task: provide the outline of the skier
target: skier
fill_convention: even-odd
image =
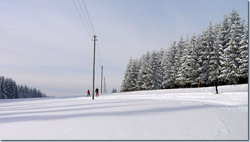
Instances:
[[[218,90],[217,85],[218,87],[218,81],[217,77],[215,77],[214,84],[215,84],[216,94],[218,94]]]
[[[89,88],[87,92],[87,97],[90,97],[90,93]]]
[[[96,96],[100,97],[99,96],[99,93],[98,95],[99,89],[97,87],[95,91],[96,92]]]

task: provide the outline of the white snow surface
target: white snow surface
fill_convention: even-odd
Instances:
[[[195,88],[183,89],[174,89],[132,92],[126,93],[102,94],[93,101],[90,97],[80,96],[49,98],[16,99],[0,100],[0,139],[3,140],[248,140],[248,83],[241,85],[230,85],[218,87],[220,94],[212,94],[215,90],[214,87]]]

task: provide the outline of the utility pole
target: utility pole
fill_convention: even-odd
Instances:
[[[105,76],[104,79],[104,93],[106,93],[105,90]]]
[[[103,73],[103,66],[101,66],[101,94],[102,92],[102,85]]]
[[[93,36],[94,38],[93,42],[94,40],[94,50],[93,63],[93,85],[92,96],[92,100],[94,100],[94,91],[95,77],[95,42],[97,41],[96,37],[98,36],[95,35]]]

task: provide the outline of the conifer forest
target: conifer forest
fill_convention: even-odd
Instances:
[[[211,19],[206,29],[203,30],[201,34],[192,33],[192,35],[180,36],[179,41],[173,41],[169,47],[165,50],[161,49],[157,51],[148,52],[138,59],[130,59],[125,72],[121,87],[121,92],[145,90],[152,90],[174,88],[197,87],[199,82],[201,87],[209,86],[213,85],[216,76],[217,77],[220,85],[233,84],[248,83],[248,23],[246,19],[245,20],[241,19],[239,13],[233,8],[229,15],[224,14],[223,21],[213,24]]]
[[[35,88],[31,88],[25,85],[17,85],[17,83],[13,80],[10,78],[5,78],[4,76],[0,76],[0,99],[7,99],[24,98],[34,98],[49,97],[44,93],[43,93]]]

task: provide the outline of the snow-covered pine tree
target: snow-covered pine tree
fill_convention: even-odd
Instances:
[[[239,64],[239,69],[240,77],[243,78],[248,78],[248,38],[249,40],[248,31],[248,24],[246,23],[243,24],[244,28],[243,30],[244,34],[243,34],[240,42],[239,55],[240,59]]]
[[[127,69],[125,73],[124,79],[122,85],[122,89],[121,87],[122,92],[133,91],[137,90],[136,89],[136,81],[137,83],[139,69],[138,68],[138,59],[134,60],[131,57],[128,66],[127,64]]]
[[[155,90],[160,89],[161,85],[159,80],[160,76],[160,70],[158,69],[159,65],[159,60],[157,56],[155,49],[151,54],[149,64],[149,68],[147,68],[147,73],[148,73],[146,77],[146,85],[145,83],[147,90]]]
[[[186,63],[188,62],[186,62],[188,55],[189,39],[189,37],[187,33],[186,39],[183,44],[183,50],[182,57],[180,59],[180,67],[177,73],[177,81],[179,85],[183,87],[189,83],[190,81],[187,75],[187,68]]]
[[[24,98],[30,98],[29,88],[25,85],[23,90],[24,94]]]
[[[144,55],[140,58],[138,63],[140,68],[139,67],[138,77],[136,85],[136,87],[138,91],[143,90],[143,86],[144,84],[143,79],[143,75],[147,73],[146,72],[145,68],[146,70],[144,61],[145,59],[145,55]]]
[[[43,93],[39,90],[37,91],[37,95],[39,98],[43,97],[42,94]]]
[[[185,43],[183,39],[182,34],[180,38],[180,39],[177,44],[176,49],[177,50],[176,55],[176,60],[177,58],[176,65],[177,74],[176,77],[176,84],[179,85],[184,85],[184,83],[182,79],[181,66],[182,68],[181,64],[182,66],[182,58],[184,50],[184,43]]]
[[[220,54],[219,54],[221,46],[220,46],[222,42],[221,40],[222,38],[221,31],[220,27],[221,29],[221,24],[219,23],[220,24],[216,24],[214,30],[215,28],[216,39],[214,43],[212,55],[215,55],[213,56],[212,57],[210,62],[211,64],[210,63],[210,67],[214,68],[214,69],[210,74],[210,76],[217,77],[219,80],[220,70]],[[212,61],[214,63],[211,63]]]
[[[163,63],[165,50],[162,48],[161,47],[160,51],[157,52],[157,55],[159,64],[157,65],[159,65],[158,68],[160,74],[159,75],[158,81],[160,84],[160,88],[163,89],[163,88],[162,84],[163,80],[164,69],[162,65]]]
[[[176,84],[177,72],[177,66],[176,68],[177,62],[177,58],[176,53],[177,55],[176,41],[173,41],[170,47],[170,53],[169,51],[170,55],[169,53],[170,57],[170,61],[169,64],[170,62],[169,74],[168,79],[167,79],[169,83],[171,88],[174,88]]]
[[[210,32],[210,37],[212,44],[210,49],[210,53],[209,68],[209,80],[211,85],[214,81],[216,79],[214,78],[219,76],[219,49],[218,45],[219,45],[217,38],[217,37],[221,35],[218,34],[220,33],[219,28],[220,27],[219,24],[215,24],[212,28],[212,22],[209,23],[211,23],[209,27],[212,32]]]
[[[23,93],[22,92],[21,85],[18,85],[17,88],[17,98],[23,98]]]
[[[130,75],[132,86],[131,91],[133,91],[137,90],[137,84],[136,86],[138,78],[139,70],[140,66],[139,68],[139,63],[138,59],[134,60],[133,59],[131,70],[129,75]]]
[[[131,68],[132,64],[132,60],[133,61],[131,57],[127,66],[127,68],[124,74],[124,78],[121,86],[121,92],[125,92],[129,91],[129,88],[131,88],[131,85],[129,77],[129,72]]]
[[[31,98],[35,98],[35,96],[33,94],[33,89],[29,87],[28,88],[28,93],[30,97]]]
[[[42,97],[50,97],[48,96],[44,93],[42,93]]]
[[[170,51],[168,50],[166,50],[163,57],[162,67],[164,71],[163,70],[163,75],[162,88],[167,89],[165,88],[170,88],[170,84],[168,78],[169,80],[170,72],[171,65],[170,58]]]
[[[209,32],[207,30],[203,30],[202,34],[200,36],[200,42],[201,42],[198,49],[199,49],[198,52],[199,56],[198,61],[200,65],[199,72],[200,72],[199,76],[201,83],[201,84],[205,84],[206,85],[210,83],[208,79],[209,77],[209,68],[210,52],[210,47],[211,47],[208,41],[209,41],[208,39],[209,35],[208,37]]]
[[[126,79],[127,75],[127,72],[125,70],[124,77],[124,78],[121,85],[121,92],[127,92],[128,90],[126,88],[126,83],[127,83],[125,79]]]
[[[200,86],[203,86],[205,83],[204,79],[202,79],[200,78],[203,72],[203,66],[202,68],[203,64],[203,60],[204,56],[203,54],[204,50],[203,52],[204,49],[202,45],[202,42],[203,36],[200,34],[196,36],[197,45],[197,49],[196,50],[198,54],[198,59],[197,61],[199,66],[198,71],[199,74],[198,79],[200,79]]]
[[[12,86],[13,90],[13,94],[14,98],[18,98],[17,93],[17,86],[15,81],[13,80]]]
[[[230,23],[227,15],[224,15],[224,19],[223,20],[219,25],[219,29],[216,40],[215,45],[218,49],[219,59],[219,74],[218,79],[222,82],[227,82],[226,78],[227,70],[228,72],[227,67],[225,63],[226,63],[225,53],[224,52],[225,48],[227,48],[227,43],[229,42],[230,38],[229,33]]]
[[[4,89],[5,87],[5,93],[7,97],[7,99],[11,98],[10,93],[10,87],[9,89],[10,84],[8,78],[5,78],[5,84]]]
[[[196,85],[198,84],[199,70],[198,70],[200,66],[199,67],[198,58],[199,56],[197,51],[198,49],[196,38],[195,32],[191,37],[190,42],[190,43],[187,48],[189,49],[185,50],[189,52],[186,53],[187,57],[186,60],[184,64],[186,67],[186,68],[185,72],[187,77],[189,81],[188,83],[191,85]]]
[[[33,88],[32,90],[31,88],[32,98],[36,98],[37,96],[37,92],[36,88]]]
[[[2,88],[1,90],[2,86],[2,80],[0,76],[0,99],[4,99],[4,95],[2,95]]]
[[[5,92],[6,92],[5,89],[5,85],[6,87],[5,83],[6,85],[4,76],[1,76],[0,79],[0,98],[3,99],[7,99],[7,96]]]
[[[236,85],[240,77],[239,69],[239,63],[240,59],[239,54],[239,50],[241,38],[243,34],[243,28],[241,23],[241,19],[237,11],[233,9],[231,13],[230,12],[230,17],[231,23],[229,33],[230,39],[228,43],[227,42],[227,46],[224,50],[225,64],[227,67],[223,72],[227,73],[226,75],[226,79],[227,79],[229,84],[234,83]]]
[[[140,60],[140,68],[138,76],[137,84],[136,87],[137,85],[137,90],[148,90],[147,86],[145,85],[149,82],[148,81],[147,77],[149,73],[148,71],[149,65],[150,55],[149,50],[146,54],[145,56],[144,54]]]
[[[213,81],[215,76],[214,76],[217,70],[216,66],[217,64],[216,59],[217,55],[214,55],[214,42],[216,41],[216,37],[214,31],[211,19],[207,28],[207,29],[204,33],[203,43],[202,43],[205,48],[205,52],[201,53],[204,54],[206,62],[205,60],[205,63],[207,64],[204,64],[207,69],[205,72],[206,76],[205,80],[207,80],[206,83],[207,84],[211,84]],[[212,58],[214,59],[211,59]]]
[[[6,78],[5,77],[5,82],[6,82],[5,86],[5,90],[7,94],[7,96],[9,99],[13,99],[14,97],[13,88],[13,84],[12,79]]]

